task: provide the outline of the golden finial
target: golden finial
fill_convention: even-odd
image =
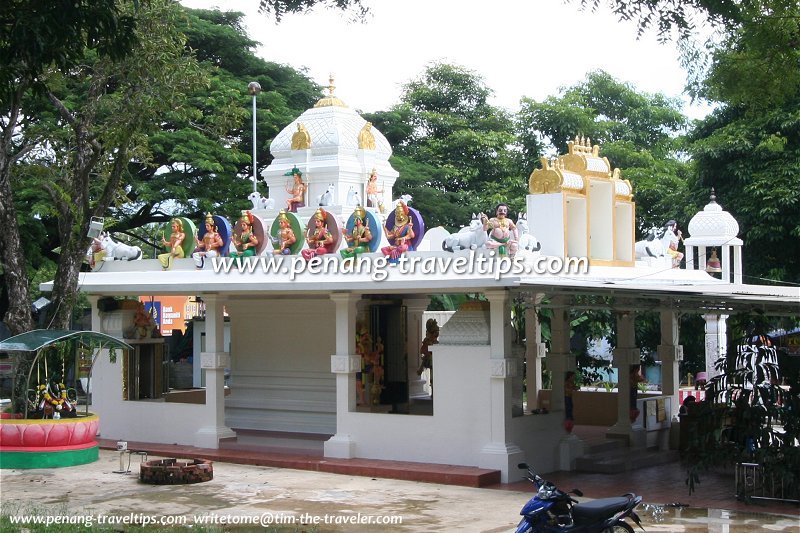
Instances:
[[[336,87],[334,83],[334,74],[330,73],[329,77],[328,96],[324,97],[317,102],[314,106],[315,108],[332,106],[337,107],[347,107],[347,105],[337,97],[334,94],[335,89]]]

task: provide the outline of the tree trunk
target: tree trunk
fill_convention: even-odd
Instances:
[[[52,295],[53,300],[51,305],[52,313],[49,319],[48,328],[59,329],[69,329],[74,307],[77,301],[79,285],[79,275],[83,261],[91,240],[85,236],[88,229],[88,223],[81,223],[78,229],[70,233],[66,240],[62,240],[60,257],[54,280]]]
[[[8,302],[8,308],[2,319],[7,325],[12,335],[20,334],[33,328],[33,322],[28,288],[29,282],[27,274],[24,251],[22,246],[10,182],[10,178],[13,159],[11,153],[11,140],[9,128],[14,129],[16,113],[12,110],[10,123],[2,131],[2,145],[0,145],[0,229],[0,247],[1,252],[0,259]]]

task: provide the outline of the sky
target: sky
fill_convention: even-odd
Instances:
[[[403,84],[421,76],[426,66],[438,61],[466,67],[482,77],[487,87],[495,92],[490,103],[517,112],[522,96],[539,100],[558,95],[559,89],[582,82],[590,71],[600,69],[644,92],[682,98],[685,112],[692,118],[701,118],[709,111],[704,105],[691,105],[688,97],[681,95],[687,78],[674,43],[658,43],[653,30],[638,38],[635,23],[621,22],[607,8],[597,12],[581,11],[575,2],[567,3],[563,0],[497,0],[478,2],[474,0],[362,0],[372,11],[364,22],[352,22],[352,13],[318,7],[308,13],[286,16],[280,22],[257,12],[258,0],[180,0],[184,6],[196,8],[219,8],[226,11],[240,11],[246,14],[245,25],[251,38],[261,43],[256,54],[266,60],[306,69],[307,75],[320,85],[327,86],[330,73],[335,77],[336,95],[352,108],[365,112],[386,110],[399,102]]]

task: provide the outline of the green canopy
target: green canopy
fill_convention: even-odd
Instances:
[[[88,346],[94,344],[98,344],[105,348],[111,347],[125,349],[132,349],[130,345],[112,336],[102,333],[91,331],[49,330],[40,329],[27,332],[14,336],[0,342],[0,352],[34,352],[61,341],[76,340],[82,344]]]

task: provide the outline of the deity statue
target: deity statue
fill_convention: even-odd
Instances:
[[[317,209],[312,218],[314,225],[313,230],[309,230],[306,238],[309,248],[301,251],[303,258],[308,261],[317,256],[326,254],[331,250],[334,240],[332,233],[327,229],[327,212],[321,207]]]
[[[239,223],[241,230],[237,233],[235,230],[232,236],[232,241],[236,250],[229,255],[234,258],[255,256],[257,253],[258,240],[253,231],[253,214],[249,211],[243,211]]]
[[[182,245],[186,235],[183,231],[183,226],[182,221],[176,218],[171,221],[171,235],[168,242],[162,232],[162,244],[170,250],[168,253],[158,255],[158,259],[162,266],[163,270],[171,269],[175,258],[184,258],[184,251]]]
[[[354,223],[353,229],[349,234],[345,227],[343,231],[346,242],[347,241],[348,247],[340,252],[342,258],[349,258],[354,257],[359,253],[365,253],[370,251],[369,244],[372,239],[372,234],[367,223],[367,216],[366,212],[362,206],[358,205],[353,213]]]
[[[679,268],[684,255],[684,254],[678,251],[679,242],[683,241],[682,233],[675,220],[669,220],[665,225],[664,235],[662,237],[662,244],[666,253],[672,260],[672,264],[673,268]]]
[[[412,242],[415,236],[413,227],[413,223],[409,215],[409,207],[402,201],[398,201],[397,205],[394,212],[394,228],[391,230],[384,224],[384,230],[390,245],[381,249],[382,253],[390,258],[390,262],[396,262],[403,253],[413,249]]]
[[[426,334],[420,349],[420,364],[416,374],[421,376],[425,369],[430,369],[430,385],[433,386],[432,359],[432,353],[429,345],[438,344],[439,328],[437,321],[434,319],[428,319],[426,322]]]
[[[367,202],[367,207],[378,208],[382,213],[383,207],[382,196],[384,192],[383,188],[378,189],[378,176],[377,169],[373,168],[368,179],[366,190]]]
[[[278,215],[277,219],[279,224],[278,237],[277,235],[278,248],[273,251],[273,253],[278,254],[287,255],[291,254],[291,248],[296,242],[296,237],[287,214],[286,210],[281,210]]]
[[[488,239],[485,245],[487,249],[496,250],[499,255],[508,255],[512,256],[517,252],[518,234],[516,226],[512,220],[508,217],[508,205],[504,203],[497,204],[495,216],[489,219],[482,214],[484,230],[489,232]]]
[[[291,141],[291,150],[303,150],[311,148],[311,137],[307,129],[303,124],[298,122],[297,125],[297,131],[293,135]]]
[[[302,180],[302,172],[296,167],[294,167],[291,172],[293,179],[293,183],[291,187],[286,186],[286,192],[290,194],[290,197],[287,201],[287,210],[290,212],[297,212],[297,208],[305,206],[304,194],[306,189],[306,185]]]
[[[375,150],[376,146],[374,135],[371,131],[372,123],[367,121],[360,131],[358,135],[358,143],[359,149],[370,150]]]
[[[202,269],[204,265],[204,260],[206,257],[211,258],[220,256],[220,251],[224,243],[219,233],[212,214],[208,213],[205,220],[205,233],[201,242],[199,235],[195,237],[196,245],[195,251],[193,252],[192,257],[195,262],[197,269]]]

